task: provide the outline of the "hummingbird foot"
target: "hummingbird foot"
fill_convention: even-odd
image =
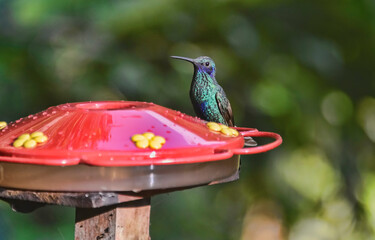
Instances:
[[[257,146],[257,143],[253,138],[249,137],[244,137],[245,142],[244,146],[248,147],[252,147]]]

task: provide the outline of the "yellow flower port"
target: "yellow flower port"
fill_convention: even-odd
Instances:
[[[219,133],[221,133],[227,136],[232,136],[234,137],[239,135],[238,131],[223,124],[218,123],[214,122],[209,122],[206,124],[208,128],[212,131]]]
[[[0,130],[6,127],[7,127],[7,122],[3,121],[0,121]]]
[[[29,149],[34,148],[39,144],[45,143],[48,139],[48,137],[42,132],[34,132],[30,134],[29,133],[25,133],[21,135],[13,142],[13,146],[17,148],[23,147]]]
[[[161,149],[164,144],[166,143],[166,139],[164,137],[160,136],[156,136],[154,133],[150,132],[146,132],[142,134],[134,134],[131,138],[131,139],[135,144],[137,148],[139,148],[144,149],[149,147],[152,149]]]

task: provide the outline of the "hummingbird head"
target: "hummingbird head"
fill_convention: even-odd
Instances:
[[[173,58],[187,61],[192,63],[193,64],[196,71],[201,71],[211,76],[211,77],[215,77],[216,69],[216,67],[214,61],[209,57],[205,56],[201,56],[194,59],[184,57],[174,56],[170,56]]]

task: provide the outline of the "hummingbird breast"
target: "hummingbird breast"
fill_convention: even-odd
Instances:
[[[226,123],[223,117],[220,112],[216,99],[216,94],[218,90],[217,87],[218,87],[213,81],[209,81],[206,76],[202,76],[201,74],[197,74],[193,80],[191,85],[190,92],[190,98],[195,112],[198,117],[204,120],[208,121],[212,121],[224,124]]]

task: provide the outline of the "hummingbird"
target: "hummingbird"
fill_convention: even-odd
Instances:
[[[222,87],[218,83],[215,77],[216,73],[216,66],[213,60],[209,57],[205,56],[201,56],[194,59],[177,56],[171,56],[172,58],[187,61],[193,64],[194,68],[194,73],[191,84],[190,91],[190,98],[195,112],[198,117],[204,120],[220,123],[234,128],[234,117],[230,103]],[[250,137],[245,137],[245,146],[255,146],[258,144]]]

